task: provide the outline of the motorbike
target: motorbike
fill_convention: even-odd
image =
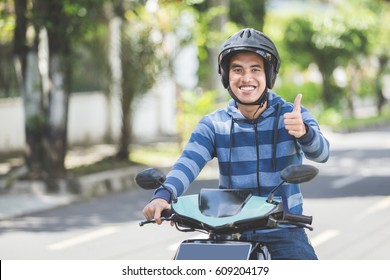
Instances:
[[[275,192],[286,183],[298,184],[310,181],[318,174],[318,169],[312,165],[301,164],[288,166],[281,171],[281,183],[274,187],[267,197],[255,196],[250,191],[243,189],[224,189],[202,188],[199,194],[176,197],[172,191],[164,185],[165,177],[164,173],[154,168],[149,168],[137,174],[135,181],[143,189],[155,189],[161,186],[171,194],[171,208],[163,211],[161,216],[163,221],[171,221],[179,231],[186,232],[198,231],[209,235],[206,239],[188,239],[181,242],[173,258],[175,260],[249,260],[253,259],[262,260],[273,259],[265,243],[246,239],[241,233],[252,230],[265,230],[274,229],[284,225],[302,227],[312,230],[312,216],[300,215],[289,213],[284,207],[280,197],[275,196]],[[155,223],[154,219],[141,221],[140,226],[151,223]]]

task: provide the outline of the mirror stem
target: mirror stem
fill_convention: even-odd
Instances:
[[[274,193],[287,181],[283,180],[280,184],[273,189],[272,190],[269,194],[267,200],[266,199],[267,203],[273,203],[274,199],[273,201]]]

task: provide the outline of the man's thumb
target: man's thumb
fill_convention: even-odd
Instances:
[[[302,94],[298,94],[295,99],[294,102],[294,112],[300,112],[301,110],[301,106]]]

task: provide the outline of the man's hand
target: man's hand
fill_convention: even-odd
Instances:
[[[153,218],[156,222],[156,223],[160,225],[162,223],[161,218],[161,213],[163,210],[171,208],[170,204],[165,200],[160,198],[156,198],[150,202],[145,206],[143,210],[143,214],[147,220],[152,220]]]
[[[292,112],[284,114],[284,121],[285,127],[289,134],[295,137],[295,138],[299,138],[303,136],[307,133],[306,128],[303,121],[301,113],[301,106],[302,94],[298,94],[295,99],[294,103],[294,107]]]

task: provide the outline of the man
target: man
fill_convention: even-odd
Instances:
[[[266,196],[280,182],[280,171],[288,165],[302,163],[302,157],[318,162],[327,162],[329,155],[329,144],[320,131],[317,121],[301,104],[302,95],[298,94],[293,104],[285,101],[271,90],[274,85],[280,65],[279,53],[273,43],[265,34],[247,27],[228,38],[222,47],[218,60],[222,83],[232,97],[226,109],[220,109],[204,117],[195,128],[181,156],[168,174],[165,184],[179,197],[197,176],[208,161],[217,156],[219,165],[219,188],[250,189],[254,195]],[[268,244],[273,259],[318,259],[303,228],[291,226],[265,231],[248,232],[243,235],[252,240],[259,240]],[[277,195],[282,197],[284,207],[294,214],[303,214],[303,201],[299,185],[289,184],[279,190]],[[155,193],[152,201],[144,208],[143,213],[147,219],[154,219],[161,225],[161,211],[169,207],[170,195],[165,189],[159,188]]]

